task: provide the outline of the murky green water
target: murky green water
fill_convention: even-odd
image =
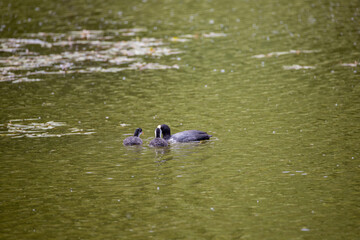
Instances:
[[[360,233],[359,189],[360,91],[359,80],[360,6],[358,1],[214,1],[42,1],[0,1],[1,18],[0,81],[1,98],[0,131],[0,180],[0,239],[357,239]],[[164,123],[169,124],[173,132],[194,129],[206,131],[214,136],[210,142],[188,144],[174,144],[165,149],[153,149],[146,146],[153,137],[156,126]],[[144,146],[125,148],[121,142],[138,127],[144,130]]]

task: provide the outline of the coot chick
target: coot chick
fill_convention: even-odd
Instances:
[[[123,140],[123,144],[124,146],[137,145],[141,145],[142,143],[142,139],[141,141],[140,135],[142,134],[142,130],[141,128],[137,128],[134,133],[134,136],[131,136]]]
[[[165,140],[161,138],[161,130],[160,128],[156,128],[155,131],[155,139],[151,140],[149,144],[149,146],[154,147],[167,147],[168,145],[167,141],[165,141]]]
[[[163,135],[163,139],[167,141],[174,142],[187,142],[194,141],[209,140],[212,135],[209,135],[205,132],[197,130],[189,130],[177,133],[173,135],[171,135],[170,128],[167,124],[163,124],[156,127],[160,129]]]

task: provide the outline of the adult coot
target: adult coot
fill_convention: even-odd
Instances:
[[[134,133],[134,136],[131,136],[123,140],[123,144],[124,146],[137,145],[141,145],[142,143],[142,139],[141,141],[140,135],[142,134],[142,130],[141,128],[137,128]]]
[[[194,141],[209,140],[212,135],[209,135],[205,132],[197,130],[189,130],[177,133],[173,135],[171,135],[170,128],[167,124],[163,124],[156,127],[162,130],[161,131],[163,135],[163,139],[164,139],[171,142],[187,142]]]
[[[161,130],[160,128],[156,128],[155,131],[155,139],[151,140],[149,144],[149,146],[154,147],[164,147],[168,146],[168,145],[167,141],[161,138]]]

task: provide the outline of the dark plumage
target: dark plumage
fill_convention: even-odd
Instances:
[[[163,135],[163,139],[167,140],[165,141],[176,142],[187,142],[194,141],[209,140],[212,135],[209,135],[205,132],[197,130],[189,130],[177,133],[173,135],[171,135],[170,128],[168,125],[162,124],[164,125],[159,125],[158,128],[162,130],[161,131]]]
[[[161,130],[160,128],[156,128],[155,131],[155,139],[151,140],[149,144],[149,146],[154,147],[167,147],[168,145],[167,141],[165,141],[165,140],[161,138]]]
[[[135,131],[134,136],[131,136],[123,140],[123,144],[124,146],[137,145],[141,145],[143,143],[140,137],[141,133],[142,135],[142,130],[141,128],[137,128]]]

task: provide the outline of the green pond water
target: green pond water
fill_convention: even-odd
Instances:
[[[360,5],[358,0],[332,1],[238,0],[213,1],[197,0],[188,1],[154,0],[132,1],[34,1],[0,1],[0,109],[0,239],[358,239],[360,235],[360,64]],[[147,146],[159,124],[169,124],[173,133],[193,129],[203,130],[214,136],[209,141],[171,145],[167,148],[154,149]],[[121,142],[139,127],[143,129],[143,147],[124,147]]]

